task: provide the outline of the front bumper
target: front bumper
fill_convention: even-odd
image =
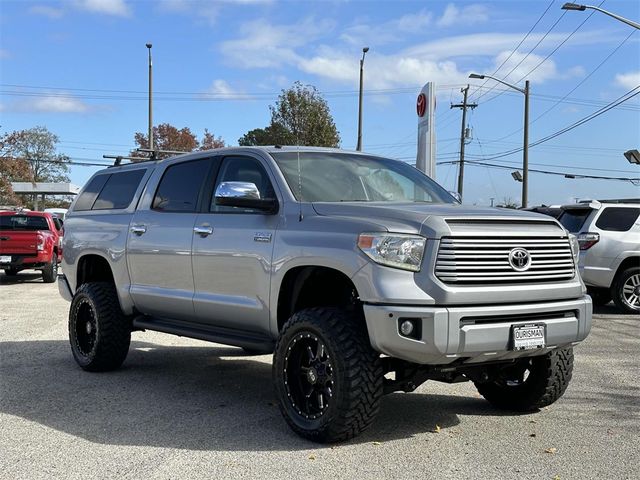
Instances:
[[[382,305],[364,304],[364,309],[370,340],[374,349],[389,356],[420,364],[442,365],[454,362],[472,363],[510,359],[543,354],[555,348],[575,345],[585,339],[591,329],[592,307],[590,296],[585,296],[574,300],[510,305],[492,305],[472,307],[446,307]],[[517,351],[511,350],[511,328],[515,325],[533,324],[545,324],[546,336],[546,347],[541,349]],[[399,331],[400,319],[411,318],[419,323],[421,334],[417,339],[402,336]]]

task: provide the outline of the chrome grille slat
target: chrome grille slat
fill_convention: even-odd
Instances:
[[[463,237],[446,237],[441,239],[435,267],[435,276],[445,283],[458,283],[477,284],[498,282],[511,284],[527,282],[532,283],[573,279],[575,269],[570,245],[567,238],[557,237],[541,237],[520,236],[480,237],[465,236]],[[518,247],[526,249],[530,253],[531,265],[526,271],[520,272],[512,268],[509,262],[509,254],[511,250]]]

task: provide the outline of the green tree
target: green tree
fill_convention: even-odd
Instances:
[[[263,129],[255,129],[250,131],[238,140],[240,145],[266,145],[280,144],[333,147],[338,147],[340,143],[340,137],[326,101],[314,86],[295,82],[291,88],[282,91],[275,105],[269,107],[271,114],[271,121],[269,126]]]
[[[154,147],[158,150],[162,150],[184,152],[189,152],[224,147],[224,140],[220,137],[216,137],[206,129],[204,133],[202,143],[198,139],[196,135],[187,127],[179,129],[168,123],[164,123],[153,127]],[[149,144],[148,133],[136,132],[134,135],[134,140],[138,148],[149,149]],[[129,154],[134,157],[149,158],[146,153],[134,150]],[[166,158],[174,154],[168,154],[158,153],[157,158]]]
[[[37,182],[69,182],[68,171],[69,173],[68,157],[56,151],[59,138],[45,127],[37,126],[29,129],[11,132],[0,138],[2,158],[22,159],[28,163],[30,172],[30,181]]]
[[[272,124],[263,129],[261,128],[254,129],[248,132],[239,139],[238,142],[240,146],[280,145],[295,144],[295,140],[290,132],[286,128],[279,124]]]

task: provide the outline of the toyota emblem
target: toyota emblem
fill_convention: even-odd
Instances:
[[[515,248],[510,251],[509,256],[509,262],[513,270],[521,272],[528,270],[531,264],[531,258],[530,254],[526,249],[522,248]]]

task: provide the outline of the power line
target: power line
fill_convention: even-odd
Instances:
[[[632,178],[628,177],[622,177],[602,176],[582,174],[576,174],[568,172],[561,172],[537,169],[529,169],[529,171],[538,173],[551,175],[564,176],[567,178],[578,179],[593,179],[632,182],[634,184],[640,184],[640,177],[636,177]],[[488,163],[468,160],[467,163],[474,166],[502,169],[512,170],[513,168],[509,166]],[[455,161],[449,161],[445,162],[436,162],[440,165],[443,165],[455,163]]]
[[[561,98],[558,100],[550,107],[530,122],[531,125],[554,109],[572,93],[582,85],[597,71],[626,43],[636,31],[635,29],[630,32],[628,36],[623,39],[621,43],[610,52],[588,75]],[[502,140],[518,133],[523,130],[521,127],[520,129],[500,138],[496,141]],[[488,143],[492,143],[495,141],[491,141]]]
[[[520,82],[525,78],[526,78],[544,63],[558,50],[588,21],[595,12],[594,10],[566,37],[545,57],[530,71],[515,82],[516,84]],[[504,80],[510,76],[524,61],[540,43],[540,42],[514,67],[511,70],[503,79]],[[564,16],[568,12],[564,9],[563,13],[549,31],[551,31]],[[501,92],[489,99],[485,103],[496,99],[503,93]],[[602,2],[597,6],[601,6],[606,0],[602,0]]]
[[[610,110],[616,106],[634,97],[639,94],[640,85],[626,93],[606,106],[588,115],[568,126],[536,141],[529,144],[529,148],[546,142],[580,126],[589,121],[594,119]],[[485,160],[491,160],[514,154],[524,150],[520,147],[485,158]]]
[[[533,52],[546,38],[557,25],[567,12],[568,11],[564,11],[556,21],[530,50],[502,79],[503,80],[507,79]],[[475,100],[478,101],[494,89],[490,89],[481,95]],[[487,101],[490,101],[496,98],[503,93],[500,93]]]
[[[497,73],[515,53],[518,49],[524,42],[547,13],[553,4],[554,4],[555,0],[552,0],[544,11],[534,24],[525,35],[518,44],[505,59],[496,69],[490,76],[495,76]],[[475,89],[472,95],[475,95],[480,89],[484,87],[489,80],[487,77],[482,85]]]

